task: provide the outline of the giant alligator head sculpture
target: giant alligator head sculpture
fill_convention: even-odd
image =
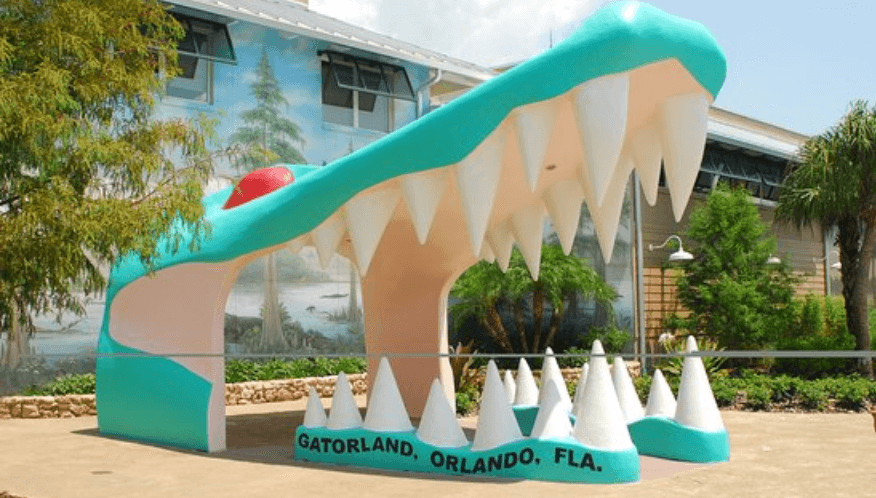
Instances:
[[[646,200],[655,203],[662,163],[676,218],[681,216],[695,181],[705,142],[708,108],[725,80],[725,56],[706,29],[641,3],[615,3],[597,12],[564,42],[474,89],[445,106],[358,151],[321,168],[299,165],[287,167],[295,181],[245,203],[229,203],[231,188],[203,199],[212,234],[196,253],[185,249],[161,258],[152,277],[133,256],[113,267],[98,357],[98,409],[101,432],[213,451],[224,448],[223,320],[226,298],[239,270],[252,259],[286,247],[314,246],[324,262],[336,252],[354,262],[362,276],[367,353],[394,353],[431,354],[447,352],[446,303],[449,286],[467,268],[482,258],[507,267],[513,243],[519,247],[533,276],[538,276],[543,220],[548,214],[567,253],[571,248],[583,202],[587,202],[605,258],[610,259],[626,186],[632,170],[638,172]],[[450,395],[453,385],[446,357],[396,358],[393,363],[408,410],[415,416],[420,413],[436,376]]]

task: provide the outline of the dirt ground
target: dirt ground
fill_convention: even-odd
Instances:
[[[96,430],[96,418],[29,420],[0,420],[0,491],[27,498],[126,497],[272,497],[296,496],[317,497],[484,497],[585,496],[641,498],[702,496],[707,497],[876,497],[876,435],[870,414],[801,414],[722,411],[731,439],[731,462],[712,465],[698,465],[642,457],[642,478],[639,483],[623,485],[560,484],[531,481],[469,479],[301,464],[291,459],[293,431],[303,418],[303,402],[228,407],[227,430],[228,450],[213,455],[103,437]],[[464,421],[468,427],[474,427],[474,420]]]

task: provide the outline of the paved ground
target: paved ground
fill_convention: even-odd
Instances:
[[[0,420],[0,490],[28,498],[175,497],[348,497],[491,497],[585,496],[642,498],[699,496],[712,497],[876,497],[876,435],[870,414],[802,414],[722,412],[731,437],[731,462],[717,465],[694,465],[642,457],[642,481],[636,484],[605,486],[518,481],[490,481],[322,467],[291,461],[293,428],[302,420],[304,404],[299,402],[228,407],[228,451],[210,455],[108,438],[98,435],[95,418],[32,420]]]

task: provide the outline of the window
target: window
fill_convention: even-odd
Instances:
[[[410,81],[403,67],[367,60],[334,52],[322,52],[322,90],[323,118],[325,122],[347,126],[385,132],[393,131],[397,121],[405,121],[402,117],[404,109],[411,109],[415,100]]]
[[[185,30],[185,36],[178,46],[179,62],[182,72],[179,76],[168,82],[167,93],[170,96],[212,104],[213,100],[213,62],[236,64],[235,54],[227,28],[224,24],[195,18],[175,12],[172,14]]]

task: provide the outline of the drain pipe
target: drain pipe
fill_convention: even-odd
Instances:
[[[443,74],[442,69],[438,68],[435,70],[437,71],[435,76],[419,87],[416,91],[417,100],[416,115],[416,119],[419,119],[422,115],[422,101],[423,93],[427,91],[440,82],[442,78]]]
[[[636,280],[635,284],[636,306],[636,329],[638,337],[637,347],[640,364],[640,371],[643,376],[647,371],[646,333],[644,287],[642,224],[641,201],[641,189],[639,175],[634,170],[633,175],[633,215],[635,219],[635,256]]]

